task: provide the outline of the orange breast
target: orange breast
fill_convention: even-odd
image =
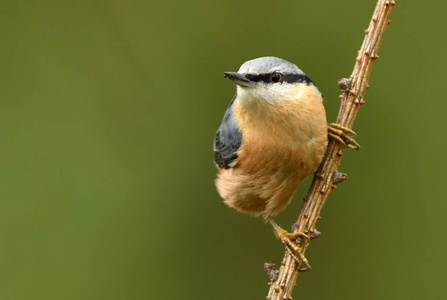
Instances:
[[[234,114],[242,134],[242,144],[235,166],[231,169],[222,169],[216,182],[217,187],[226,204],[241,211],[258,215],[274,215],[281,211],[289,202],[298,186],[306,177],[315,172],[323,157],[327,144],[327,123],[321,95],[311,86],[299,85],[297,93],[302,95],[297,99],[278,99],[278,102],[246,105],[236,99],[234,106]]]

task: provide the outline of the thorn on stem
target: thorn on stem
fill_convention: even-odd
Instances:
[[[346,180],[347,179],[347,175],[346,173],[338,172],[337,170],[333,172],[332,182],[333,184],[337,184]]]
[[[338,81],[338,84],[341,90],[343,91],[347,91],[351,88],[352,82],[352,77],[348,78],[343,78]]]
[[[315,239],[319,237],[320,237],[321,233],[322,232],[320,232],[316,229],[314,228],[312,232],[309,235],[310,239]]]
[[[279,272],[280,271],[276,269],[276,265],[272,263],[265,263],[264,265],[264,269],[268,276],[271,281],[272,282],[276,281],[278,277]]]
[[[359,105],[360,103],[360,105],[364,104],[364,103],[363,99],[357,99],[353,102],[357,105]]]

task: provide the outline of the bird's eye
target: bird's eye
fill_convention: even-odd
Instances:
[[[281,78],[281,74],[276,72],[272,74],[271,77],[271,81],[275,83],[279,82]]]

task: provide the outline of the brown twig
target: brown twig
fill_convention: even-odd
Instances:
[[[355,119],[360,106],[364,103],[363,98],[365,92],[368,87],[368,81],[374,61],[378,58],[377,52],[388,24],[391,23],[389,19],[396,0],[378,0],[373,16],[368,28],[365,32],[365,38],[358,54],[353,72],[350,78],[340,80],[339,84],[342,91],[340,108],[336,123],[348,128],[352,128]],[[310,235],[314,232],[316,223],[320,216],[321,210],[330,192],[335,188],[335,184],[343,180],[345,177],[336,172],[345,148],[341,143],[331,139],[329,142],[325,157],[316,173],[300,214],[295,224],[293,232],[301,231]],[[267,299],[274,300],[292,299],[291,294],[300,271],[298,266],[295,261],[286,250],[277,278],[270,283],[270,288]],[[303,250],[303,255],[308,246],[308,241],[301,241]]]

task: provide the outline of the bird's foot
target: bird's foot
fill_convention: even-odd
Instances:
[[[338,141],[344,145],[346,147],[357,150],[360,149],[360,146],[351,135],[355,137],[356,133],[352,130],[339,124],[331,123],[332,124],[328,124],[328,136]]]
[[[310,239],[305,233],[299,232],[291,233],[279,227],[271,217],[268,217],[268,220],[271,224],[274,230],[276,236],[284,245],[286,250],[294,259],[297,263],[300,269],[300,273],[311,269],[311,267],[308,261],[303,254],[303,247],[304,243],[309,243]],[[301,247],[296,241],[300,238],[306,241],[301,243]]]

